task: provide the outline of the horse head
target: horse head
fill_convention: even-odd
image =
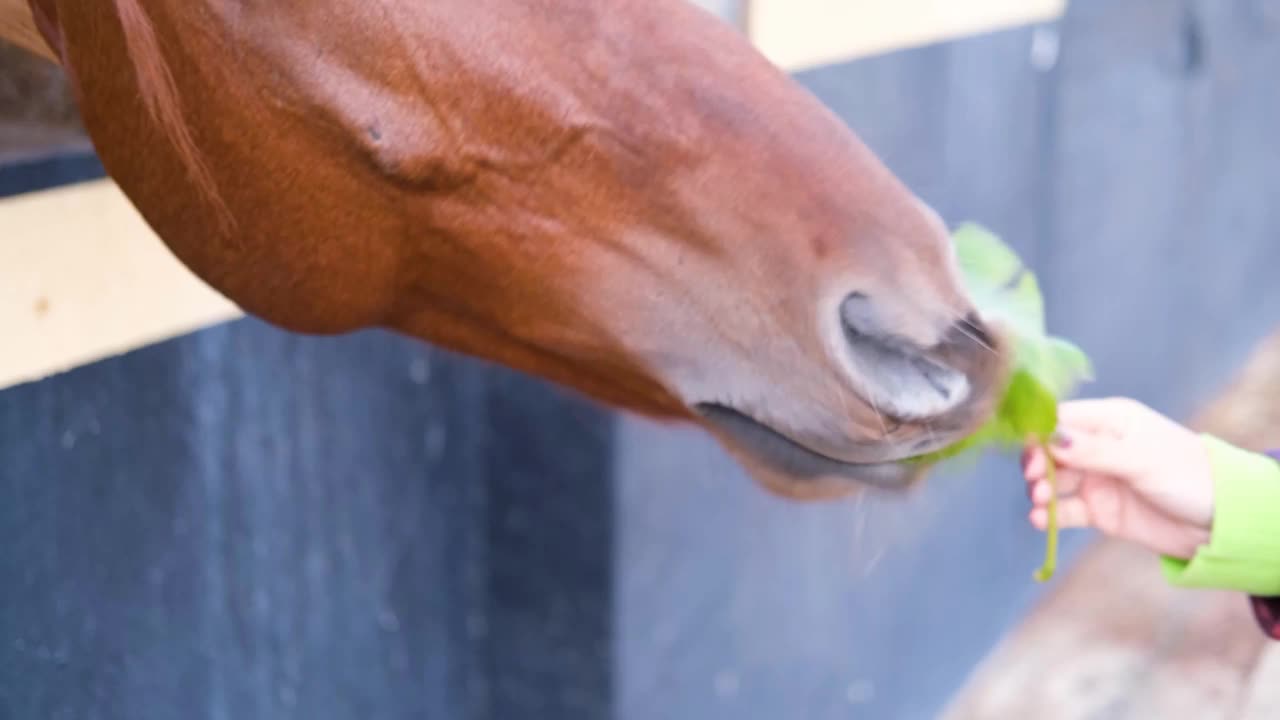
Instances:
[[[789,497],[828,497],[866,486],[902,488],[916,477],[904,458],[939,448],[975,428],[989,410],[1008,352],[973,313],[944,224],[825,106],[757,52],[738,32],[684,0],[490,0],[250,3],[208,0],[115,0],[115,4],[31,0],[78,91],[85,123],[109,172],[164,241],[191,270],[253,314],[292,330],[319,333],[383,326],[566,385],[611,405],[656,418],[699,423],[720,439],[764,485]]]

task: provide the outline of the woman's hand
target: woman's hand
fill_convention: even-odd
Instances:
[[[1134,400],[1117,398],[1064,402],[1059,409],[1059,431],[1049,447],[1056,464],[1056,482],[1059,496],[1058,520],[1061,527],[1093,527],[1106,534],[1132,541],[1167,556],[1189,559],[1210,537],[1214,506],[1214,486],[1208,452],[1199,435]],[[1047,525],[1047,505],[1052,492],[1046,477],[1046,456],[1038,444],[1031,444],[1023,455],[1023,470],[1033,504],[1029,520],[1042,531]]]

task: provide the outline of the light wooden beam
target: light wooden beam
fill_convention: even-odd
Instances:
[[[0,200],[0,331],[0,388],[43,377],[241,316],[240,311],[183,267],[151,230],[113,182],[97,181]]]
[[[747,34],[763,53],[782,68],[792,72],[867,56],[1059,18],[1065,10],[1066,0],[743,0],[748,2],[746,16]]]

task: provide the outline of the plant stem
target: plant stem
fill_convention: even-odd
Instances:
[[[1047,509],[1046,548],[1044,562],[1041,568],[1036,571],[1034,577],[1038,582],[1045,582],[1052,578],[1056,568],[1058,539],[1057,508],[1058,497],[1055,473],[1055,463],[1047,448],[1042,446],[1047,460],[1046,477],[1051,490],[1051,496],[1049,500]]]

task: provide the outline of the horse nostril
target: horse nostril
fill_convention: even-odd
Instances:
[[[860,388],[880,412],[899,419],[933,417],[952,410],[966,400],[970,390],[967,376],[936,355],[939,348],[918,345],[894,330],[872,300],[865,293],[855,292],[845,297],[840,306],[841,322],[851,362],[850,368]],[[964,319],[953,326],[983,343],[987,331],[975,320]],[[972,325],[972,329],[960,327],[961,322]]]
[[[853,292],[848,295],[841,304],[841,317],[847,331],[858,336],[882,336],[886,334],[882,322],[877,315],[873,303],[867,295],[861,292]]]

